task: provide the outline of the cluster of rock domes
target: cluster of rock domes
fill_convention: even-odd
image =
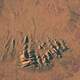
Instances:
[[[67,46],[65,41],[63,40],[60,41],[55,39],[56,40],[51,40],[49,39],[48,43],[44,42],[41,44],[36,47],[38,48],[32,47],[33,48],[29,49],[29,40],[28,36],[25,36],[23,42],[23,46],[24,44],[23,48],[23,52],[21,52],[21,55],[19,57],[20,66],[23,67],[33,67],[34,69],[38,69],[36,68],[41,69],[45,67],[51,67],[53,63],[53,60],[56,58],[62,58],[63,53],[70,48],[67,47]],[[41,53],[37,53],[41,50],[45,51],[44,52],[43,54]],[[34,46],[36,44],[35,42]],[[32,44],[31,46],[33,46]]]

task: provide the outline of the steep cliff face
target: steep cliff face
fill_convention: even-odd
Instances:
[[[73,80],[77,79],[78,80],[78,76],[80,72],[78,72],[80,65],[79,66],[79,67],[77,66],[77,72],[74,71],[74,70],[76,67],[72,68],[73,62],[75,62],[74,64],[80,64],[77,60],[78,56],[80,56],[80,19],[80,0],[43,0],[0,0],[0,49],[1,53],[4,49],[4,46],[3,46],[10,37],[16,39],[17,43],[17,53],[22,49],[22,45],[21,43],[22,39],[26,32],[29,34],[30,38],[32,38],[35,40],[41,40],[46,41],[46,40],[48,36],[52,38],[63,39],[67,41],[69,45],[72,49],[74,51],[70,52],[67,52],[67,54],[65,54],[63,60],[62,58],[62,63],[60,62],[59,64],[58,60],[56,60],[54,68],[50,71],[45,73],[45,72],[38,74],[40,73],[35,72],[35,74],[21,69],[18,69],[18,70],[16,73],[15,60],[13,63],[10,61],[2,63],[0,63],[1,64],[0,71],[1,69],[0,74],[3,76],[0,76],[0,80],[17,80],[16,77],[17,72],[18,72],[18,79],[21,80]],[[66,71],[66,69],[64,65],[64,61],[66,61],[68,60],[69,61],[66,63],[67,68],[68,66],[68,71]],[[70,63],[70,65],[67,65],[68,62]],[[9,68],[11,70],[6,70]],[[6,69],[5,70],[5,71],[2,70]]]

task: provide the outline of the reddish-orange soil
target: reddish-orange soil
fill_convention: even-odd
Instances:
[[[0,80],[80,80],[80,0],[0,0],[0,51],[3,52],[4,52],[4,45],[10,36],[16,39],[17,43],[17,55],[21,49],[22,49],[21,44],[22,37],[26,34],[24,33],[28,33],[30,38],[32,38],[35,40],[39,40],[46,41],[46,40],[48,36],[52,38],[61,39],[65,40],[68,44],[68,46],[72,49],[69,51],[65,52],[62,59],[60,60],[56,59],[54,63],[54,67],[51,70],[47,71],[40,72],[34,71],[36,72],[30,71],[29,71],[26,69],[22,69],[17,67],[16,65],[16,61],[15,59],[11,60],[6,60],[3,62],[2,60],[0,63]]]

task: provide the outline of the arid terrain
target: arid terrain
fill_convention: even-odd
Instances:
[[[54,64],[54,66],[51,70],[47,71],[43,71],[39,72],[35,71],[36,72],[30,71],[29,71],[25,68],[18,68],[16,63],[17,57],[11,59],[7,59],[1,60],[0,58],[0,80],[80,80],[80,0],[0,0],[0,56],[3,52],[3,54],[7,54],[5,51],[5,45],[10,37],[14,38],[16,41],[16,56],[22,50],[22,46],[21,42],[23,37],[27,32],[29,36],[29,37],[33,39],[34,41],[38,40],[42,41],[46,41],[47,37],[49,37],[53,39],[55,38],[57,39],[61,39],[65,40],[70,48],[70,50],[65,52],[65,54],[63,54],[63,58],[61,59],[56,59],[53,64]]]

